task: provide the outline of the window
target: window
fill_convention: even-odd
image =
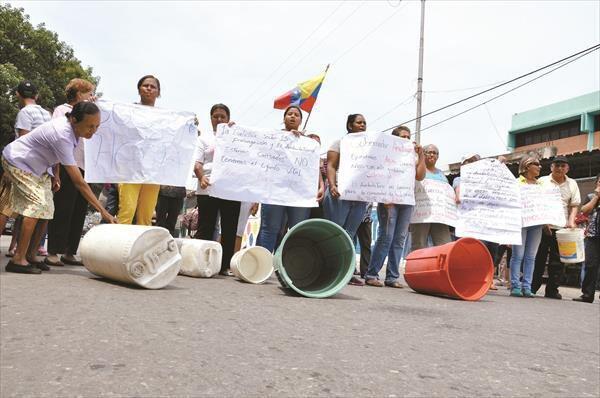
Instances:
[[[566,138],[582,134],[585,134],[580,131],[580,120],[579,119],[555,125],[517,134],[515,140],[517,147],[542,143],[559,139]],[[596,118],[600,123],[600,115],[596,116]],[[596,124],[596,130],[600,129],[600,125]]]

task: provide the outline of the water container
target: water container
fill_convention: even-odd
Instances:
[[[564,228],[556,231],[556,235],[561,263],[579,263],[585,261],[584,238],[584,230],[579,228]]]
[[[84,266],[93,274],[117,281],[136,285],[151,289],[159,289],[169,284],[177,275],[180,269],[181,259],[175,240],[171,236],[168,230],[160,227],[111,224],[104,224],[92,228],[83,238],[80,245],[80,252]]]
[[[249,283],[258,284],[265,282],[273,273],[273,257],[272,253],[263,247],[256,246],[245,249],[243,249],[234,254],[230,263],[230,267],[235,276],[244,281]]]
[[[289,230],[283,239],[274,256],[274,266],[276,274],[283,287],[291,289],[303,296],[313,298],[324,298],[334,295],[347,285],[352,277],[355,267],[355,259],[354,246],[351,239],[345,231],[335,223],[322,219],[311,219],[299,223]]]
[[[470,301],[477,301],[488,292],[493,276],[493,263],[490,253],[484,244],[477,239],[469,238],[462,238],[457,241],[438,246],[413,251],[407,256],[404,279],[412,289],[420,293],[450,297]]]
[[[222,247],[219,242],[196,239],[186,239],[176,238],[176,242],[182,257],[182,263],[179,273],[183,275],[194,277],[209,278],[219,273],[221,267],[222,255]]]

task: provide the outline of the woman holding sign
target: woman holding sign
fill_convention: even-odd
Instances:
[[[532,298],[535,296],[531,290],[531,285],[535,263],[535,259],[542,235],[542,225],[535,225],[522,228],[522,245],[512,245],[512,256],[510,262],[511,296]],[[518,182],[521,184],[540,184],[537,179],[540,173],[541,167],[539,160],[536,157],[528,156],[522,159],[519,165],[519,173]],[[521,266],[522,264],[522,280],[520,280]]]
[[[339,166],[341,138],[332,143],[327,153],[327,172],[328,188],[326,192],[323,206],[325,218],[337,224],[347,232],[351,239],[356,235],[357,231],[365,216],[368,204],[367,202],[342,199],[338,190],[337,179],[337,174]],[[359,114],[350,114],[347,118],[346,129],[348,134],[357,133],[366,131],[366,121],[363,115]],[[365,283],[355,275],[351,280],[350,284],[361,286]]]
[[[223,250],[220,275],[232,275],[229,269],[231,258],[234,252],[240,207],[240,202],[210,196],[210,176],[212,168],[215,146],[214,136],[209,134],[198,137],[197,155],[194,168],[194,172],[199,181],[197,190],[198,216],[198,227],[195,239],[212,240],[213,238],[218,215],[220,215],[221,225],[221,243]],[[230,110],[225,104],[214,104],[210,111],[210,117],[214,134],[217,130],[217,126],[222,123],[230,123]]]
[[[132,224],[135,216],[137,225],[151,225],[152,217],[157,203],[160,185],[156,184],[147,184],[121,183],[118,190],[119,198],[119,208],[117,217],[120,224]],[[157,98],[160,96],[160,83],[158,79],[151,75],[145,75],[138,81],[137,86],[140,97],[140,104],[147,106],[154,106]]]
[[[277,239],[280,231],[291,228],[300,222],[309,218],[311,208],[307,207],[298,207],[277,205],[265,204],[261,204],[261,224],[256,244],[272,252],[277,248]],[[298,130],[302,120],[302,114],[301,109],[297,106],[291,104],[284,112],[284,131],[292,133],[297,136],[304,135]],[[320,201],[323,195],[323,181],[319,177],[319,187],[317,196],[317,200]],[[286,217],[287,219],[287,229],[286,226]]]

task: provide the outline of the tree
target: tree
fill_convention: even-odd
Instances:
[[[50,110],[66,101],[64,89],[69,80],[76,78],[82,78],[90,81],[97,85],[99,78],[92,75],[92,67],[84,68],[79,60],[75,58],[73,50],[65,43],[60,41],[57,34],[45,28],[44,23],[34,27],[29,21],[29,16],[25,14],[23,8],[15,8],[5,4],[0,4],[0,147],[3,148],[14,136],[14,123],[18,109],[18,103],[13,91],[14,87],[22,80],[30,80],[37,86],[39,93],[38,104]]]

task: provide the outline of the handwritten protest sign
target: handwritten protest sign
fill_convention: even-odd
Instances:
[[[521,244],[521,237],[522,217],[520,191],[518,184],[511,172],[505,165],[494,159],[484,159],[461,167],[459,218],[456,227],[456,235],[462,237],[471,237],[503,244]]]
[[[536,184],[520,184],[520,191],[522,206],[522,217],[523,227],[548,224],[552,225],[563,226],[566,224],[566,219],[559,188],[555,186],[544,186]]]
[[[307,137],[296,137],[291,132],[272,130],[259,130],[235,125],[231,127],[223,123],[217,127],[216,146],[213,163],[213,169],[210,177],[211,189],[211,196],[232,200],[301,207],[317,207],[316,197],[318,189],[319,167],[319,143]]]
[[[354,133],[346,135],[341,141],[338,183],[338,188],[342,199],[370,202],[390,203],[415,205],[414,193],[416,156],[413,143],[406,139],[383,133]]]
[[[426,180],[416,182],[415,189],[415,206],[411,220],[411,224],[424,223],[438,223],[455,226],[458,218],[458,212],[455,197],[455,192],[448,183],[431,179],[424,179]]]
[[[194,114],[189,112],[180,112],[134,104],[124,104],[98,100],[97,104],[101,111],[101,124],[95,135],[85,144],[86,169],[85,178],[87,182],[98,183],[151,183],[178,186],[185,186],[190,169],[197,136],[197,130],[194,124]]]

